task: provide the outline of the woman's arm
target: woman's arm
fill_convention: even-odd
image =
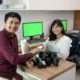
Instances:
[[[45,42],[39,44],[38,47],[39,48],[44,50],[45,51],[49,50],[48,49],[48,45],[47,47],[48,42],[48,38]]]
[[[70,51],[70,49],[72,41],[71,39],[65,39],[60,46],[60,52],[58,54],[59,59],[60,58],[67,59],[69,55]]]

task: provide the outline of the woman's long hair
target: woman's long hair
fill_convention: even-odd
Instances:
[[[52,41],[56,39],[57,39],[57,36],[52,32],[52,28],[56,23],[59,27],[63,28],[62,29],[61,33],[64,34],[65,34],[64,27],[61,21],[62,20],[56,19],[52,22],[52,23],[50,27],[49,34],[49,40]]]

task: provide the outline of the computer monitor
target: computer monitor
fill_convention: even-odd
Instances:
[[[22,23],[22,27],[23,37],[31,37],[38,36],[43,34],[43,22],[25,22],[27,23]]]
[[[63,24],[65,32],[67,31],[67,24],[68,26],[67,20],[61,20],[61,21]]]

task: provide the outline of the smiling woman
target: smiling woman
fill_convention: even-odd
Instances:
[[[47,50],[48,50],[52,52],[56,52],[58,57],[60,58],[67,59],[67,58],[69,55],[71,44],[72,40],[68,37],[65,35],[65,31],[62,23],[61,20],[57,19],[53,21],[50,27],[49,34],[50,32],[49,37],[43,44],[46,51]]]

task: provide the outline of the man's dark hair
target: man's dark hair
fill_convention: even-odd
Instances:
[[[19,21],[20,24],[21,20],[21,17],[18,13],[14,12],[9,12],[6,14],[5,15],[4,21],[6,22],[10,16],[12,18],[16,17]]]
[[[62,20],[56,19],[52,22],[52,23],[50,27],[49,34],[49,40],[51,41],[57,39],[56,35],[53,33],[52,28],[56,23],[59,27],[63,28],[62,29],[61,33],[64,35],[65,33],[64,27],[61,21]]]

